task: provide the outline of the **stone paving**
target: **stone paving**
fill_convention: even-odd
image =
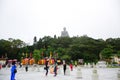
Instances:
[[[93,69],[95,68],[81,68],[81,75],[79,76],[83,76],[78,78],[78,69],[76,68],[75,67],[73,71],[70,71],[70,70],[66,72],[69,72],[65,75],[63,75],[63,71],[62,67],[60,68],[59,69],[58,75],[55,77],[54,78],[54,74],[52,74],[49,72],[48,76],[45,76],[45,69],[44,71],[43,67],[35,68],[29,67],[29,71],[27,72],[26,73],[24,68],[17,68],[18,71],[16,75],[16,80],[93,80],[92,76],[93,72]],[[119,68],[97,68],[98,79],[95,80],[120,80],[120,79],[117,78],[117,75]],[[0,80],[10,80],[10,68],[2,68],[0,71]],[[71,74],[68,74],[69,73]]]

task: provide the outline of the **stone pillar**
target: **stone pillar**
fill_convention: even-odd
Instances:
[[[39,72],[40,71],[39,66],[38,64],[37,66],[37,71]]]
[[[117,74],[118,80],[120,80],[120,69],[119,69]]]
[[[66,75],[70,75],[70,70],[68,65],[66,68]]]
[[[89,62],[88,64],[88,68],[91,68],[91,66]]]
[[[60,74],[61,74],[61,67],[59,65],[57,73]]]
[[[95,63],[93,63],[92,66],[93,68],[96,67]]]
[[[78,66],[77,71],[77,78],[82,78],[82,74],[80,66]]]
[[[31,68],[33,68],[30,70],[34,71],[35,70],[34,67],[34,63]]]
[[[86,62],[84,65],[85,69],[87,66]]]
[[[98,79],[99,77],[97,73],[97,69],[95,67],[93,70],[92,76],[92,80],[100,80]]]

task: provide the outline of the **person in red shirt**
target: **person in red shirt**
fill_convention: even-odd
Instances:
[[[70,66],[71,71],[73,71],[73,65],[71,63]]]

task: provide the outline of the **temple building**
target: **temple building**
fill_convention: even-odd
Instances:
[[[69,37],[69,36],[68,32],[67,32],[65,27],[64,27],[62,32],[61,33],[61,37]]]

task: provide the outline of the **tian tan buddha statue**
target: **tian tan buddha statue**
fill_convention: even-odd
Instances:
[[[61,33],[61,37],[69,37],[69,36],[68,32],[67,32],[65,27],[64,27],[62,32]]]

